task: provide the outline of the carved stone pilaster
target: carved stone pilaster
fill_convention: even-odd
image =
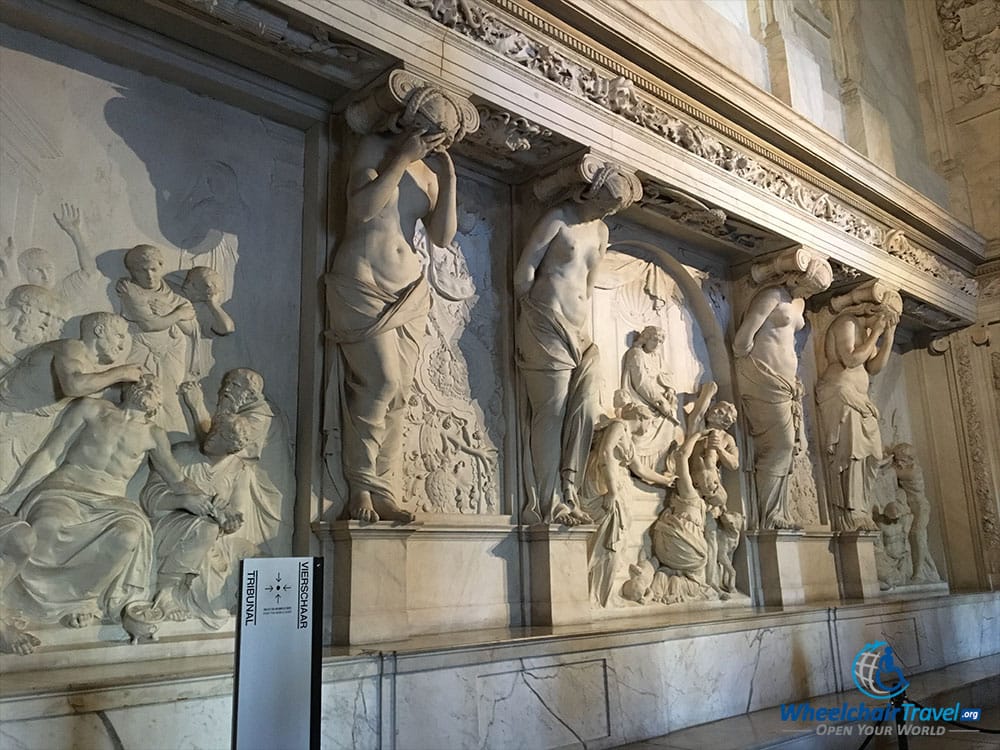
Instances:
[[[952,343],[950,349],[954,370],[964,447],[974,515],[970,520],[980,540],[983,567],[987,576],[995,584],[1000,581],[1000,509],[998,509],[997,482],[993,474],[996,454],[997,446],[991,444],[990,433],[984,420],[980,399],[983,394],[977,395],[977,386],[982,385],[981,391],[986,392],[987,384],[978,382],[971,337],[962,331],[951,337]]]

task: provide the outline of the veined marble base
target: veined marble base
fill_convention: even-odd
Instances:
[[[441,514],[418,514],[416,522],[407,525],[345,521],[318,525],[315,529],[322,542],[324,556],[333,563],[324,616],[329,624],[328,630],[334,644],[351,645],[404,640],[415,635],[485,628],[505,627],[521,625],[521,612],[517,589],[517,535],[510,516],[453,516]]]
[[[0,654],[0,675],[40,670],[64,668],[68,666],[85,667],[107,664],[110,659],[125,663],[232,654],[235,640],[235,618],[231,616],[219,630],[209,632],[196,621],[173,622],[165,621],[157,628],[157,642],[143,641],[134,645],[129,642],[129,637],[119,624],[99,624],[77,629],[57,625],[27,628],[30,632],[41,640],[41,646],[32,654],[25,656]]]
[[[846,600],[858,599],[865,600],[877,599],[881,594],[875,559],[875,545],[879,532],[851,531],[853,532],[836,532],[838,572],[842,588],[842,597]]]
[[[752,554],[756,555],[765,606],[787,606],[809,602],[834,601],[840,598],[840,588],[838,584],[834,538],[833,532],[815,531],[760,530],[746,533],[746,537],[749,542]]]
[[[556,626],[591,622],[591,607],[589,597],[587,543],[594,530],[593,525],[570,528],[554,525],[537,524],[522,531],[528,543],[531,579],[531,625]]]
[[[858,649],[875,640],[889,640],[909,676],[1000,651],[1000,592],[835,606],[798,607],[793,611],[766,611],[750,608],[669,614],[659,620],[442,634],[379,647],[335,651],[325,658],[322,674],[322,745],[325,750],[432,750],[459,748],[609,748],[726,717],[854,687],[849,672]],[[165,747],[228,748],[232,682],[232,656],[211,656],[149,663],[14,673],[0,680],[0,746],[31,750],[71,747],[94,749]]]

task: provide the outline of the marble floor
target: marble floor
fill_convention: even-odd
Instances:
[[[860,733],[862,725],[842,724],[846,728],[852,728],[850,736],[818,736],[811,722],[783,722],[777,707],[689,728],[644,741],[621,746],[618,750],[756,750],[766,748],[785,750],[856,750],[866,738]],[[1000,730],[1000,653],[912,677],[908,695],[924,706],[950,706],[958,702],[967,707],[983,709],[982,727]],[[909,750],[1000,750],[1000,735],[964,730],[949,726],[945,735],[908,738]],[[852,690],[820,697],[809,701],[814,708],[838,706],[844,702],[857,703],[858,691]],[[887,736],[875,736],[867,746],[868,750],[893,750],[899,746],[894,733]]]

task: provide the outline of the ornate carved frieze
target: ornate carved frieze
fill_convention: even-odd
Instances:
[[[937,0],[936,4],[953,92],[958,100],[964,104],[1000,90],[1000,8],[994,0]]]
[[[903,294],[903,315],[929,328],[936,331],[943,331],[955,329],[965,325],[964,321],[944,311],[909,296]]]
[[[729,142],[693,120],[698,116],[693,108],[654,83],[643,78],[592,49],[585,48],[579,58],[552,41],[557,40],[569,44],[568,36],[554,27],[544,29],[547,36],[529,34],[486,5],[468,0],[402,0],[406,5],[425,12],[442,25],[472,39],[580,97],[662,136],[665,140],[869,244],[883,250],[923,272],[929,272],[962,294],[976,296],[976,282],[905,238],[900,229],[892,229],[866,217],[786,169],[779,169],[750,152],[759,144]],[[494,1],[513,15],[524,16],[527,12],[506,0]]]
[[[565,158],[583,147],[518,114],[481,102],[476,105],[480,120],[480,128],[462,143],[455,152],[484,164],[501,173],[504,177],[519,181],[529,174]]]
[[[867,275],[861,271],[838,261],[831,259],[829,261],[833,274],[833,280],[830,286],[835,288],[844,285],[857,283],[866,279]]]
[[[643,198],[640,203],[644,208],[648,208],[668,219],[695,231],[730,242],[744,249],[756,252],[762,252],[769,236],[762,230],[731,218],[722,209],[710,207],[692,196],[680,191],[669,188],[653,180],[643,180]]]

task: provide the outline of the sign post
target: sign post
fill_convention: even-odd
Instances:
[[[240,601],[237,628],[233,712],[232,746],[234,750],[319,750],[322,610],[322,558],[306,557],[283,558],[246,558],[241,563]]]

